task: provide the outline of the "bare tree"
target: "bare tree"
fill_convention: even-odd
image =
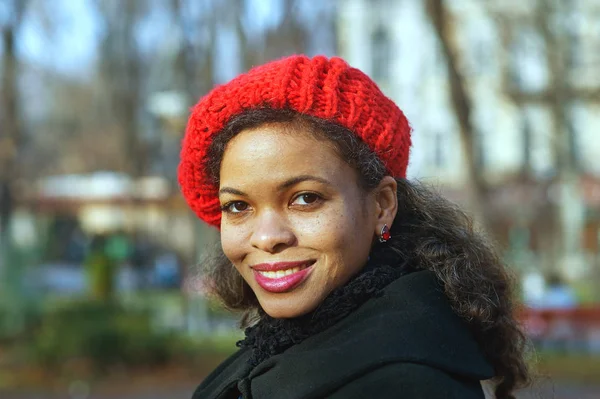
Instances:
[[[147,11],[148,3],[135,0],[128,0],[120,2],[97,2],[97,9],[105,26],[105,35],[102,40],[100,50],[101,80],[108,96],[114,120],[121,131],[123,140],[122,156],[125,161],[126,172],[135,177],[139,177],[145,174],[148,166],[147,151],[145,143],[141,137],[141,128],[139,122],[143,94],[144,74],[143,60],[136,34],[136,28],[140,20],[144,18]]]
[[[180,42],[174,63],[167,65],[174,70],[176,89],[183,91],[188,98],[188,102],[192,103],[197,97],[211,89],[214,84],[214,60],[216,48],[217,28],[221,18],[223,4],[213,1],[203,2],[204,7],[199,15],[195,16],[190,12],[190,0],[171,0],[171,10],[180,33]],[[235,15],[236,7],[229,11]]]
[[[475,215],[481,225],[488,233],[492,235],[490,216],[486,206],[490,188],[483,175],[482,170],[479,166],[474,149],[477,143],[476,132],[471,119],[472,103],[465,79],[459,68],[459,52],[455,40],[455,34],[448,10],[443,0],[427,0],[426,8],[437,38],[441,46],[446,62],[452,107],[458,122],[461,141],[466,162],[469,186],[471,193],[471,205]]]
[[[547,84],[542,89],[532,90],[522,86],[515,66],[508,62],[504,69],[504,81],[503,88],[507,96],[521,109],[531,105],[541,105],[548,109],[552,118],[551,142],[554,161],[554,176],[550,182],[537,182],[536,184],[547,187],[553,195],[546,197],[543,206],[544,214],[536,219],[542,253],[547,254],[545,268],[554,271],[560,271],[562,264],[568,255],[579,250],[581,228],[573,225],[574,221],[568,210],[579,206],[572,201],[577,202],[580,168],[577,156],[575,133],[571,121],[571,105],[577,101],[588,102],[600,102],[600,90],[590,87],[573,87],[569,80],[570,69],[568,63],[568,53],[572,51],[567,30],[568,19],[571,3],[561,0],[552,2],[539,0],[531,3],[530,11],[515,15],[507,14],[511,11],[492,11],[494,18],[498,25],[504,47],[510,48],[520,29],[529,28],[541,41],[544,53],[542,61],[548,73]],[[530,165],[524,165],[527,170]]]
[[[7,251],[10,237],[9,228],[15,204],[14,191],[14,184],[18,177],[18,159],[23,140],[23,126],[21,122],[20,95],[18,87],[18,67],[19,61],[16,54],[16,35],[23,19],[23,15],[28,2],[24,0],[14,0],[8,3],[8,16],[6,21],[2,21],[2,44],[3,48],[2,67],[2,86],[0,114],[0,254],[0,264]]]
[[[565,46],[562,42],[563,32],[559,32],[556,25],[551,27],[552,18],[558,16],[563,10],[557,9],[553,10],[550,2],[539,2],[534,23],[546,45],[546,61],[551,85],[547,94],[547,102],[553,118],[553,146],[556,172],[554,186],[561,200],[551,202],[555,229],[549,230],[551,247],[546,249],[556,255],[549,258],[553,264],[548,265],[555,271],[559,271],[561,263],[565,261],[565,257],[573,248],[568,244],[570,240],[567,222],[564,218],[564,207],[572,205],[564,198],[563,191],[568,187],[572,190],[577,183],[575,160],[572,156],[575,152],[569,147],[573,141],[568,137],[574,133],[569,127],[568,114],[569,100],[566,95],[568,85],[566,65],[564,61]]]

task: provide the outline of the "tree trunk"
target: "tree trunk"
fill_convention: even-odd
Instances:
[[[22,304],[21,277],[22,265],[14,261],[11,232],[11,222],[15,206],[14,189],[14,183],[18,178],[18,158],[19,150],[22,144],[22,126],[20,122],[20,102],[18,86],[18,62],[15,50],[16,40],[16,33],[19,28],[27,0],[13,2],[12,10],[8,11],[9,19],[2,28],[1,37],[3,49],[2,66],[0,110],[0,305],[6,313],[5,320],[0,320],[1,326],[12,332],[20,332],[23,327],[24,313],[21,308]]]
[[[20,25],[27,1],[20,1],[13,4],[12,16],[2,28],[2,46],[4,50],[2,61],[2,94],[0,116],[0,227],[0,275],[4,268],[2,264],[9,250],[10,238],[10,226],[15,204],[14,199],[14,183],[18,177],[17,158],[22,141],[22,136],[20,120],[18,81],[18,62],[15,49],[16,41],[15,35]]]
[[[556,172],[554,181],[555,195],[552,202],[553,214],[556,228],[549,232],[552,236],[553,247],[549,249],[555,253],[549,265],[550,271],[561,273],[570,256],[579,251],[579,240],[581,236],[581,226],[577,226],[579,218],[577,212],[583,212],[578,180],[573,136],[574,132],[570,127],[569,115],[570,95],[570,88],[566,78],[567,74],[565,51],[569,43],[564,43],[561,39],[564,35],[556,31],[552,24],[553,17],[566,11],[560,6],[553,9],[550,3],[543,1],[539,1],[535,24],[546,45],[546,61],[549,73],[549,106],[553,120],[553,148]]]
[[[2,130],[0,138],[1,147],[0,150],[0,236],[4,242],[7,234],[12,213],[13,205],[12,184],[17,152],[20,136],[18,118],[17,64],[15,52],[15,37],[14,26],[6,25],[2,32],[2,39],[4,51],[3,63],[2,96],[3,111],[2,114]]]
[[[143,76],[142,61],[135,34],[137,25],[144,12],[145,2],[140,2],[136,0],[126,0],[120,4],[98,1],[98,9],[106,27],[106,34],[100,48],[100,56],[103,72],[102,77],[107,88],[110,105],[115,121],[122,130],[122,160],[125,171],[134,178],[142,177],[147,171],[148,163],[147,145],[141,137],[140,126],[138,120],[141,103]]]
[[[456,47],[448,18],[448,13],[444,4],[443,0],[427,0],[426,6],[429,17],[444,54],[446,62],[452,107],[459,125],[459,131],[467,168],[468,184],[471,196],[471,206],[476,219],[488,234],[492,235],[490,216],[486,209],[489,187],[482,174],[474,150],[476,143],[475,130],[471,122],[471,114],[472,104],[464,78],[459,70],[458,51]]]

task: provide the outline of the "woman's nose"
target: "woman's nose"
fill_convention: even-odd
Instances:
[[[271,253],[276,253],[295,244],[296,239],[295,235],[284,219],[275,212],[267,212],[257,218],[254,230],[251,237],[251,242],[252,246],[263,251]]]

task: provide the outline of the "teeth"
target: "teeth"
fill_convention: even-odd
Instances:
[[[298,272],[306,268],[307,267],[295,267],[293,268],[284,270],[274,271],[259,271],[259,273],[265,277],[273,279],[281,278]]]

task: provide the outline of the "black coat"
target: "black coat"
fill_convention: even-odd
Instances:
[[[371,299],[332,327],[264,361],[254,368],[249,365],[250,349],[242,348],[222,364],[201,383],[192,399],[237,399],[241,394],[244,399],[303,399],[320,398],[343,399],[386,398],[413,399],[419,398],[444,399],[466,399],[485,398],[479,381],[493,377],[494,370],[486,360],[465,323],[453,312],[434,275],[427,271],[418,271],[399,278],[384,289],[383,295]]]

